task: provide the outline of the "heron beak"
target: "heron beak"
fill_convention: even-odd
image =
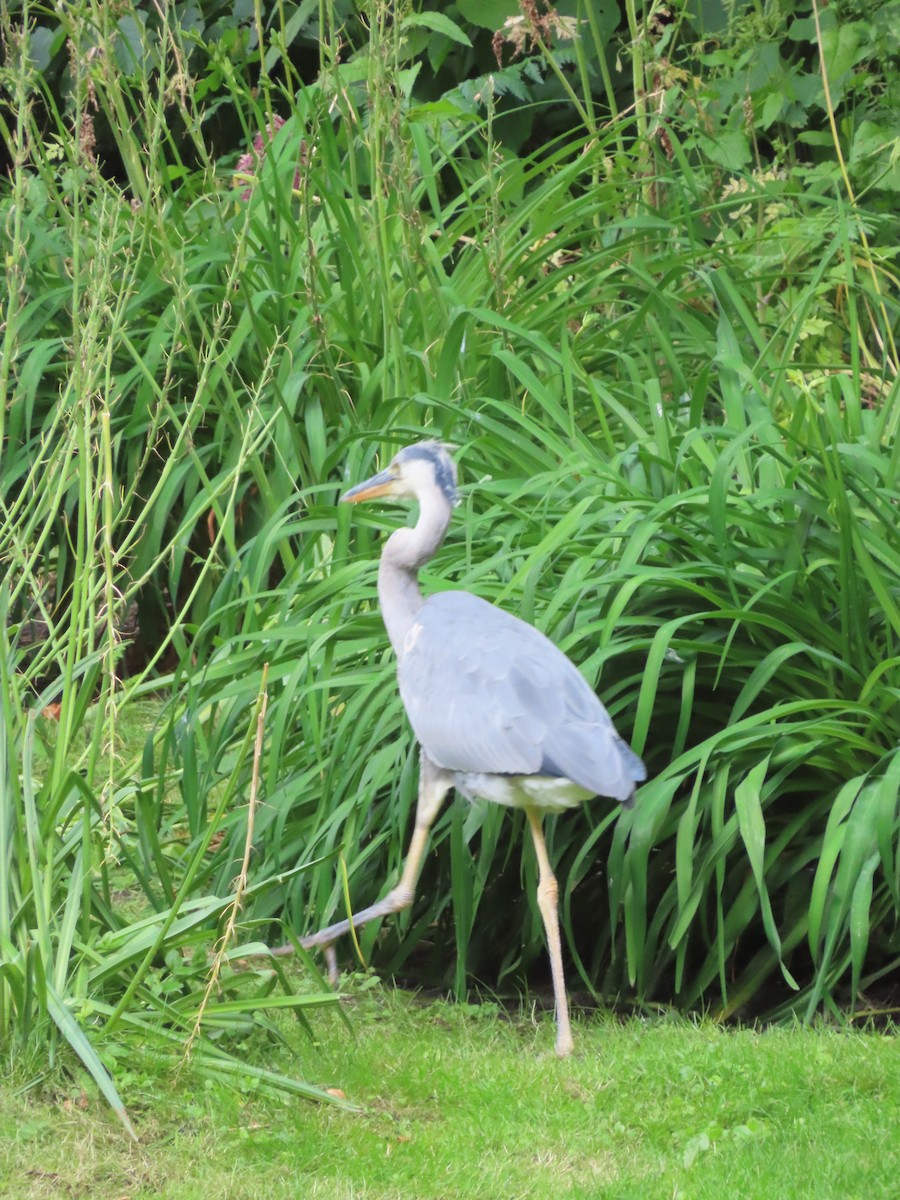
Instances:
[[[382,471],[365,481],[351,488],[340,497],[341,502],[354,503],[392,494],[397,481],[389,468]]]

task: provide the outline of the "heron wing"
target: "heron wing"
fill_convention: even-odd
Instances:
[[[400,692],[418,741],[433,763],[448,770],[472,773],[562,776],[595,794],[628,801],[637,782],[647,778],[642,762],[619,736],[606,710],[572,662],[537,629],[487,602],[466,592],[444,592],[429,597],[417,614],[398,662]]]

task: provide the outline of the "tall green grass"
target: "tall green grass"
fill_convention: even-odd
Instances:
[[[374,560],[393,513],[337,510],[338,491],[398,445],[431,434],[459,444],[464,500],[442,551],[423,576],[426,588],[463,585],[537,623],[579,663],[651,770],[631,815],[598,802],[551,825],[571,957],[595,993],[734,1011],[814,1013],[862,994],[899,963],[900,849],[898,719],[897,375],[890,334],[897,312],[876,252],[894,226],[772,171],[730,180],[671,132],[667,153],[625,120],[514,159],[502,147],[489,88],[480,104],[414,102],[402,21],[374,3],[369,42],[341,60],[326,19],[317,81],[228,74],[228,100],[246,132],[221,163],[207,153],[188,40],[173,20],[139,63],[120,64],[108,6],[84,2],[64,14],[74,69],[71,110],[42,123],[27,41],[7,26],[13,102],[3,120],[16,167],[1,203],[9,243],[3,362],[3,705],[0,922],[0,1037],[12,1052],[53,1025],[111,1089],[94,1044],[133,1032],[184,1042],[202,1009],[205,962],[244,862],[248,796],[260,785],[243,936],[301,934],[358,905],[390,886],[401,864],[416,795],[416,763],[374,594]],[[439,819],[416,907],[388,927],[361,930],[361,951],[386,971],[447,986],[522,986],[543,948],[533,869],[517,815],[456,802]],[[226,976],[226,997],[205,1007],[205,1024],[243,1036],[271,1005],[318,1003],[269,969]],[[156,689],[170,698],[138,761],[117,757],[117,724],[136,698]],[[93,156],[86,130],[103,116],[117,142],[118,179]],[[121,628],[137,610],[144,666],[123,681]],[[267,670],[264,755],[250,749]],[[265,150],[236,178],[237,159],[258,133]],[[173,108],[189,134],[179,147],[169,133]],[[207,1040],[211,1069],[237,1069]]]
[[[208,858],[226,812],[242,804],[259,767],[250,750],[263,687],[236,720],[239,738],[195,840],[153,822],[154,805],[169,806],[180,768],[151,774],[155,733],[144,731],[146,750],[124,741],[119,726],[137,698],[158,687],[150,672],[168,655],[188,653],[187,624],[236,547],[235,530],[249,475],[263,476],[261,449],[271,444],[274,416],[259,409],[253,389],[237,390],[225,368],[241,341],[231,322],[234,264],[198,243],[223,205],[216,196],[182,209],[166,180],[164,104],[144,81],[121,78],[101,56],[92,70],[89,48],[103,38],[104,6],[67,9],[74,70],[71,124],[62,116],[52,137],[38,124],[27,30],[5,27],[13,118],[3,129],[15,163],[11,186],[1,204],[8,240],[0,433],[4,439],[0,661],[0,1041],[10,1056],[69,1045],[131,1130],[111,1069],[117,1040],[137,1054],[148,1047],[177,1061],[193,1035],[193,1055],[203,1069],[322,1099],[321,1089],[235,1057],[235,1044],[270,1026],[265,1012],[289,1006],[297,1013],[336,999],[315,987],[299,995],[277,966],[237,971],[234,945],[220,946],[215,995],[206,996],[207,951],[239,901],[230,878],[210,892]],[[103,176],[86,132],[101,110],[122,116],[122,160],[136,189],[130,194]],[[124,681],[122,637],[136,608],[145,645],[141,673]],[[219,398],[226,426],[214,427],[211,394]],[[257,391],[270,384],[271,362],[255,375]],[[123,114],[141,112],[141,129],[132,131]],[[257,876],[243,900],[268,886]]]

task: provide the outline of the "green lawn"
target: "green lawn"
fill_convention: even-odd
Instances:
[[[176,1083],[133,1075],[123,1090],[141,1142],[133,1146],[100,1102],[74,1088],[53,1098],[16,1095],[8,1084],[0,1092],[0,1196],[24,1200],[58,1196],[99,1200],[316,1197],[433,1198],[588,1197],[643,1200],[682,1198],[896,1198],[900,1193],[900,1047],[894,1036],[776,1028],[762,1033],[668,1020],[617,1022],[599,1017],[576,1025],[576,1056],[563,1062],[552,1056],[553,1026],[550,1017],[510,1019],[496,1008],[421,1002],[375,991],[347,1004],[354,1036],[336,1016],[316,1017],[317,1045],[294,1033],[281,1063],[271,1053],[267,1066],[300,1068],[310,1081],[341,1089],[359,1112],[224,1090],[184,1073]]]

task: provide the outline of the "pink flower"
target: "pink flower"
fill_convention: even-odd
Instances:
[[[276,133],[285,123],[285,119],[278,115],[274,115],[271,125],[266,126],[265,134],[259,132],[254,136],[251,150],[240,157],[237,163],[235,173],[236,181],[243,182],[242,177],[248,176],[255,177],[257,173],[259,164],[263,161],[268,143],[272,141]],[[248,200],[252,192],[252,182],[250,187],[243,191],[241,195],[242,200]],[[296,171],[294,181],[294,187],[299,187],[299,171]]]

